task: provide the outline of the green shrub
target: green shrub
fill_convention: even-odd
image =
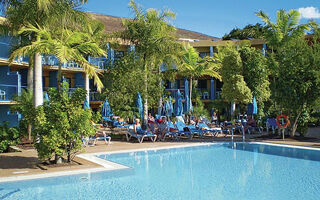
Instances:
[[[2,125],[0,125],[0,153],[7,152],[9,147],[9,146],[18,144],[20,142],[20,138],[19,129],[15,127],[11,128],[9,128],[9,122],[4,122],[4,124]]]
[[[205,117],[209,119],[208,117],[209,115],[209,111],[204,107],[204,103],[201,100],[200,95],[196,95],[198,96],[195,96],[194,100],[195,100],[194,102],[193,111],[192,113],[196,118]]]
[[[42,106],[37,107],[35,120],[33,134],[36,149],[37,149],[39,158],[43,160],[50,160],[54,155],[56,158],[66,156],[69,163],[71,160],[73,154],[82,149],[82,137],[94,135],[96,131],[95,127],[91,124],[92,117],[92,113],[90,109],[84,110],[82,104],[86,96],[86,91],[81,88],[76,89],[70,96],[68,93],[68,83],[63,83],[60,92],[55,87],[48,90],[50,101],[45,101]]]

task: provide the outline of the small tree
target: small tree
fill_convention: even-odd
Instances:
[[[269,100],[271,93],[269,85],[270,85],[269,78],[269,72],[267,63],[267,59],[262,55],[261,50],[255,48],[248,45],[246,45],[239,48],[239,51],[242,62],[244,79],[247,85],[250,89],[257,100],[259,110],[258,114],[262,115],[265,101]]]
[[[114,67],[110,69],[109,73],[106,73],[104,78],[106,87],[106,89],[103,93],[108,99],[111,105],[113,112],[122,117],[129,117],[131,120],[135,114],[137,117],[137,110],[136,105],[137,93],[140,92],[143,96],[147,96],[149,100],[149,106],[154,108],[157,107],[157,101],[159,97],[159,93],[163,94],[163,87],[159,86],[159,82],[162,78],[156,73],[148,72],[148,92],[149,93],[145,94],[144,85],[144,75],[145,73],[143,69],[139,68],[141,65],[141,60],[136,60],[133,54],[128,54],[123,57],[121,61],[117,61],[114,63]]]
[[[277,53],[277,59],[279,62],[279,70],[275,88],[275,99],[283,112],[289,115],[292,121],[291,126],[292,130],[290,136],[293,137],[297,129],[299,120],[303,112],[310,112],[310,110],[316,107],[319,101],[320,95],[320,60],[319,56],[320,48],[319,39],[318,35],[314,35],[312,42],[308,43],[308,41],[303,37],[287,42]]]
[[[230,33],[226,34],[223,36],[223,40],[237,39],[242,40],[246,39],[250,39],[255,38],[253,39],[258,39],[263,37],[263,34],[266,28],[259,23],[257,23],[254,25],[250,24],[245,26],[243,29],[235,28],[230,31]]]
[[[35,110],[33,106],[33,94],[31,90],[23,90],[21,96],[15,96],[14,99],[17,103],[17,104],[11,106],[11,111],[15,112],[19,112],[23,117],[22,121],[20,121],[20,124],[23,124],[25,122],[27,124],[28,140],[31,140],[31,135],[32,127],[33,121],[34,123]]]
[[[79,88],[70,96],[68,93],[68,84],[63,82],[60,93],[56,88],[49,89],[48,93],[50,98],[50,102],[45,102],[44,105],[37,108],[37,113],[34,125],[33,135],[36,141],[35,146],[38,152],[39,159],[50,160],[54,154],[60,157],[67,156],[67,161],[70,162],[72,154],[77,152],[81,149],[82,141],[82,137],[91,136],[95,134],[95,129],[91,122],[92,115],[91,110],[84,110],[81,103],[86,98],[86,90]]]
[[[221,72],[223,84],[222,91],[222,97],[227,101],[231,103],[244,103],[246,104],[252,101],[252,93],[250,89],[246,83],[244,79],[243,72],[243,64],[239,53],[235,46],[228,44],[227,46],[219,49],[218,58],[220,62],[221,66]]]

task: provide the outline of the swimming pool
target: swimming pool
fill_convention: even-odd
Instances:
[[[127,153],[98,155],[99,158],[105,159],[131,167],[121,170],[74,175],[14,182],[0,183],[0,199],[131,199],[221,199],[225,200],[234,199],[264,199],[268,200],[287,199],[319,199],[320,185],[320,151],[314,150],[253,143],[222,143],[210,145],[135,152]]]

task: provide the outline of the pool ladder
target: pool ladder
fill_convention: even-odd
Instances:
[[[242,142],[245,142],[245,135],[244,126],[241,126],[242,134]],[[233,128],[235,127],[231,128],[231,135],[232,133],[231,140],[233,143],[234,139],[234,132],[235,128]]]

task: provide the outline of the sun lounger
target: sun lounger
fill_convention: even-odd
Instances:
[[[216,136],[223,131],[222,130],[221,128],[210,128],[207,124],[203,123],[199,123],[198,125],[201,130],[205,133],[209,133],[213,136]]]
[[[269,131],[269,127],[270,128],[272,129],[272,133],[275,134],[275,130],[278,129],[279,131],[279,128],[276,122],[276,119],[272,118],[268,118],[266,122],[266,125],[267,135]]]
[[[193,133],[190,129],[190,128],[186,126],[183,122],[179,121],[177,121],[176,124],[176,126],[178,130],[178,135],[181,136],[186,136],[190,139],[192,139],[193,135]]]
[[[196,135],[199,137],[202,137],[204,133],[204,131],[200,129],[199,129],[194,125],[186,125],[184,126],[188,127],[193,134],[193,136]]]
[[[109,136],[103,136],[99,137],[93,136],[95,137],[91,137],[83,138],[82,141],[84,146],[95,146],[98,139],[99,140],[104,140],[107,145],[111,144],[111,137]]]
[[[178,140],[178,135],[179,135],[178,131],[171,131],[174,130],[172,129],[177,130],[175,126],[172,122],[167,122],[167,130],[163,138],[161,139],[164,141],[166,137],[170,136],[176,138],[174,139]]]
[[[147,131],[145,131],[141,133],[135,133],[132,128],[133,127],[127,127],[128,130],[126,134],[127,141],[129,142],[131,138],[136,138],[140,144],[141,143],[142,143],[145,137],[146,138],[150,138],[151,141],[154,142],[156,141],[157,137],[158,136]]]

